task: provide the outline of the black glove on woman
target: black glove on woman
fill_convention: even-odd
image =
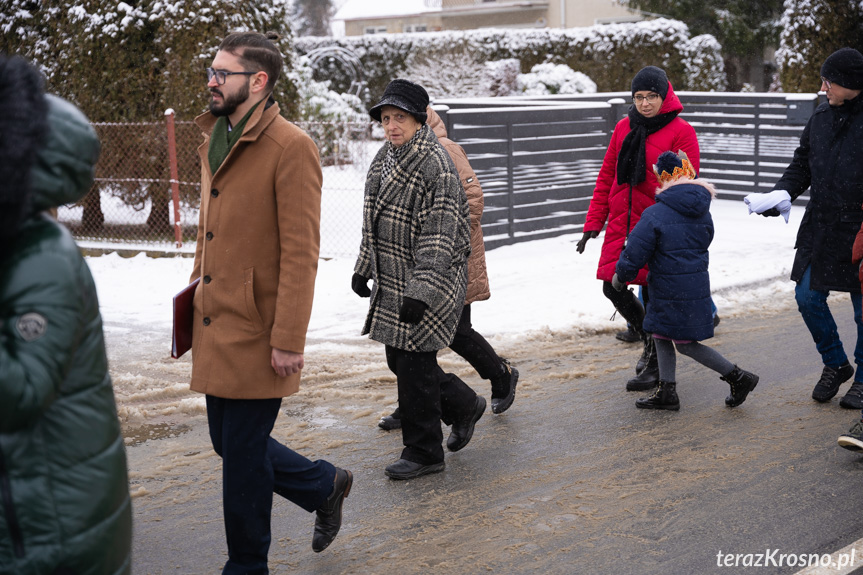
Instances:
[[[576,248],[578,253],[583,253],[587,242],[590,239],[597,237],[599,232],[597,231],[586,231],[578,242]]]
[[[418,324],[422,320],[424,313],[428,306],[422,301],[407,297],[403,297],[403,301],[399,315],[399,320],[409,324]]]
[[[358,295],[363,298],[370,297],[371,292],[367,285],[369,279],[355,272],[352,277],[351,284],[352,290]]]

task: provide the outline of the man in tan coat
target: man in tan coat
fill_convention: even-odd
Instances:
[[[335,537],[341,524],[342,504],[352,486],[352,474],[325,461],[311,461],[269,437],[283,398],[298,391],[307,326],[310,318],[319,249],[319,226],[322,177],[316,145],[304,132],[281,117],[272,92],[282,66],[282,58],[274,42],[260,33],[233,33],[224,39],[207,73],[211,98],[209,111],[195,119],[205,136],[198,150],[202,164],[201,202],[195,262],[191,280],[201,278],[194,297],[192,390],[205,393],[212,446],[223,459],[223,498],[228,557],[223,573],[267,573],[272,496],[275,492],[316,515],[313,551],[323,551]]]

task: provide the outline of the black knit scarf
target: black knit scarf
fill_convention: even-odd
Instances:
[[[634,105],[629,108],[628,116],[630,124],[630,131],[624,139],[618,156],[617,171],[617,184],[628,184],[634,186],[646,179],[646,153],[645,148],[647,136],[656,132],[667,125],[679,114],[679,110],[661,114],[648,118],[639,113]]]

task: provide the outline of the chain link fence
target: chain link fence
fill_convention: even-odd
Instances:
[[[103,146],[92,189],[80,202],[58,208],[58,219],[68,227],[83,248],[128,249],[186,253],[194,251],[200,198],[200,162],[197,150],[203,139],[200,129],[191,121],[174,121],[173,114],[167,114],[165,122],[127,123],[93,123]],[[382,133],[371,123],[302,122],[297,124],[318,143],[324,177],[323,183],[321,227],[321,257],[355,256],[359,248],[365,175],[374,155],[383,143]]]

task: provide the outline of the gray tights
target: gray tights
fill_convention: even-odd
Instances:
[[[677,349],[680,353],[690,357],[705,366],[724,376],[734,370],[734,365],[726,359],[718,352],[711,348],[698,342],[676,344]],[[661,381],[676,382],[676,363],[675,344],[670,340],[654,338],[659,370],[659,377]]]

